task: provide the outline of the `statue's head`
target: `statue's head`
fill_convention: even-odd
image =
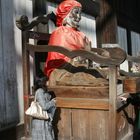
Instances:
[[[81,11],[82,5],[78,2],[74,0],[66,0],[61,3],[60,4],[56,10],[57,22],[57,26],[63,26],[61,25],[68,26],[66,25],[76,28],[79,26],[79,22],[81,18]]]

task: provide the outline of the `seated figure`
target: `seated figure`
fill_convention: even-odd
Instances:
[[[47,77],[48,75],[49,81],[49,85],[53,86],[54,85],[83,85],[90,86],[100,86],[108,84],[107,80],[102,76],[105,76],[96,69],[88,69],[88,61],[80,57],[77,57],[73,59],[71,59],[64,55],[56,52],[48,52],[48,56],[46,61],[45,66],[44,72]],[[69,50],[77,50],[81,49],[90,51],[91,47],[91,43],[83,32],[78,31],[79,23],[79,22],[81,18],[81,13],[82,5],[78,2],[74,0],[65,0],[57,7],[56,12],[57,24],[56,22],[57,27],[52,33],[49,41],[49,45],[56,46],[61,46],[66,48]]]

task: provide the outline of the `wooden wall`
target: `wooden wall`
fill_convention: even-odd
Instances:
[[[26,0],[13,0],[14,6],[13,20],[14,22],[14,37],[15,41],[16,57],[15,55],[16,59],[15,58],[16,66],[16,72],[17,78],[16,76],[18,83],[17,81],[18,92],[17,90],[18,94],[18,98],[19,104],[18,102],[19,113],[20,123],[23,124],[24,122],[24,106],[23,89],[23,72],[22,68],[23,70],[22,63],[22,47],[21,43],[22,44],[21,32],[16,26],[16,22],[15,24],[16,18],[18,18],[22,15],[28,15],[29,19],[29,21],[32,17],[32,1]]]
[[[32,1],[28,0],[1,0],[0,3],[0,82],[1,80],[0,87],[0,131],[4,129],[6,129],[12,126],[16,126],[19,122],[20,124],[24,122],[24,118],[23,91],[23,85],[22,66],[22,53],[21,42],[22,44],[21,35],[21,31],[17,28],[15,23],[16,19],[17,18],[21,15],[26,15],[31,18],[32,16]]]
[[[15,57],[16,51],[15,53],[14,39],[14,35],[13,37],[14,32],[13,27],[14,27],[13,16],[13,1],[3,0],[1,0],[1,13],[0,18],[1,16],[0,22],[1,26],[0,47],[0,82],[1,80],[0,89],[0,113],[0,130],[1,130],[9,126],[11,126],[16,125],[19,121],[18,103],[17,88],[16,69],[15,61]],[[9,5],[12,8],[8,8]]]
[[[5,98],[4,97],[4,83],[3,68],[3,61],[2,63],[3,58],[3,54],[2,49],[3,51],[2,44],[2,33],[1,35],[2,31],[2,27],[1,23],[2,25],[1,20],[2,20],[1,17],[1,11],[0,13],[0,82],[1,80],[0,89],[1,87],[0,96],[1,96],[0,101],[1,99],[0,104],[0,119],[1,117],[0,122],[0,128],[2,128],[2,121],[3,123],[5,119],[4,102]],[[0,10],[1,8],[1,2],[0,4]]]

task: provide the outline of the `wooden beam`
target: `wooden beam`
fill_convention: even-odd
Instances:
[[[55,86],[53,87],[49,87],[47,88],[51,91],[54,91],[55,92],[55,96],[57,97],[70,98],[85,98],[100,99],[104,99],[109,97],[109,88],[108,86],[92,87],[88,86],[90,87],[86,86]]]
[[[26,43],[29,42],[27,35],[27,33],[26,32],[22,32],[22,57],[23,63],[22,61],[23,71],[23,92],[24,96],[23,94],[24,98],[23,96],[24,102],[24,112],[26,111],[29,106],[29,101],[27,97],[29,96],[30,92],[30,74],[29,59],[29,51],[26,49],[27,45]],[[30,126],[29,119],[24,113],[24,117],[25,129],[24,127],[25,131],[25,136],[29,136],[30,134],[29,135],[30,131]]]
[[[104,0],[100,0],[100,15],[101,16],[97,17],[96,22],[96,27],[97,39],[97,43],[100,48],[101,46],[101,44],[104,43],[117,43],[117,21],[113,5],[113,2],[115,1],[111,0],[113,1]]]
[[[56,97],[57,102],[56,106],[57,104],[57,107],[68,108],[87,109],[95,109],[104,110],[108,110],[109,108],[109,103],[107,99],[98,99],[82,98],[76,98],[78,99],[74,98],[66,98]]]
[[[106,99],[97,99],[86,97],[87,98],[83,98],[67,97],[69,96],[65,97],[59,97],[58,93],[57,95],[56,93],[57,98],[56,96],[57,101],[57,107],[67,108],[86,109],[94,109],[105,110],[109,110],[109,101],[106,97]],[[28,98],[30,102],[34,100],[34,96],[29,96]]]

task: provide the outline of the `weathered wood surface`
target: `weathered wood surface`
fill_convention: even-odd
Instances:
[[[117,97],[117,68],[115,65],[114,67],[110,67],[109,72],[109,120],[112,120],[110,121],[109,122],[109,140],[117,140],[117,139],[116,130],[117,132],[116,125],[116,113],[117,105],[116,107],[117,103],[116,101]]]
[[[2,12],[0,12],[0,83],[0,108],[0,131],[9,127],[16,126],[19,121],[18,99],[17,88],[16,66],[15,62],[16,58],[16,52],[14,42],[14,32],[13,28],[14,26],[12,20],[13,22],[13,11],[12,6],[13,8],[13,2],[11,1],[5,0],[1,0],[0,3],[0,8]],[[11,9],[6,7],[10,5]]]
[[[86,109],[65,108],[60,107],[62,108],[57,108],[54,125],[55,125],[55,131],[56,137],[60,140],[69,140],[72,138],[76,140],[101,140],[99,139],[106,140],[112,140],[110,139],[109,138],[109,134],[110,132],[108,128],[109,126],[109,122],[111,122],[108,117],[109,115],[109,111],[102,110]],[[122,140],[127,134],[131,133],[132,129],[132,127],[128,122],[125,115],[123,110],[119,112],[116,112],[116,128],[117,128],[116,132],[117,140]],[[130,117],[132,117],[133,113],[132,105],[123,109],[129,114],[126,114]],[[132,140],[130,139],[128,138],[128,140]]]
[[[127,77],[123,80],[124,89],[123,87],[124,93],[135,93],[140,92],[140,85],[139,87],[140,83],[140,73],[138,72],[134,73],[132,72],[128,72],[121,70],[120,69],[120,73],[125,76]],[[127,61],[128,61],[133,64],[134,63],[140,63],[140,56],[133,56],[127,55],[127,59],[126,57]]]
[[[25,43],[29,42],[29,39],[26,32],[22,32],[22,56],[23,60],[22,58],[23,62],[22,60],[23,72],[23,85],[24,101],[24,112],[28,109],[29,105],[29,101],[27,97],[28,97],[29,94],[30,96],[30,69],[29,62],[30,64],[29,59],[29,53],[26,48],[27,46],[27,44]],[[28,117],[26,115],[24,118],[25,128],[26,132],[25,130],[25,135],[28,136],[30,132],[30,123],[29,123],[30,121]]]
[[[124,83],[124,92],[127,93],[135,93],[140,92],[140,77],[129,77],[125,79],[123,83]]]
[[[59,109],[61,108],[57,108],[56,114],[54,119],[55,133],[56,137],[61,140],[70,140],[72,136],[72,132],[71,127],[72,129],[71,116],[71,109],[67,109],[63,108]]]
[[[122,49],[117,47],[118,48],[109,48],[107,49],[106,47],[105,51],[109,51],[107,52],[112,55],[108,56],[104,56],[96,53],[92,51],[80,50],[69,50],[65,48],[62,46],[56,46],[42,45],[38,45],[28,44],[27,50],[28,49],[29,51],[42,52],[58,52],[63,54],[69,57],[69,58],[73,58],[78,56],[82,56],[83,57],[91,60],[101,64],[109,66],[110,65],[118,65],[122,63],[126,58],[126,54]],[[93,50],[98,50],[98,48],[96,48]],[[104,51],[104,48],[101,50]]]
[[[140,63],[140,56],[133,56],[127,55],[127,60],[131,62],[133,62]]]
[[[100,139],[104,140],[108,140],[108,128],[107,130],[108,122],[108,113],[107,111],[103,111],[97,110],[99,111],[93,110],[82,110],[72,109],[72,119],[73,131],[72,129],[73,138],[76,140],[100,140]]]
[[[87,98],[100,99],[104,99],[109,97],[109,87],[107,86],[99,87],[95,87],[79,86],[58,86],[52,87],[53,86],[49,87],[48,87],[50,91],[55,91],[55,95],[58,97],[69,98]]]
[[[108,122],[108,112],[106,111],[92,110],[84,109],[72,109],[62,108],[58,108],[57,114],[55,117],[55,124],[57,124],[57,126],[55,127],[57,131],[55,133],[58,139],[61,140],[69,140],[72,138],[75,140],[98,140],[100,139],[105,140],[109,140],[108,137],[108,128],[107,130]]]
[[[34,52],[58,52],[63,54],[71,58],[73,58],[77,56],[81,56],[89,59],[96,62],[110,67],[109,84],[109,94],[107,89],[105,89],[105,93],[102,95],[99,89],[92,93],[91,89],[86,88],[85,91],[78,91],[77,94],[72,93],[76,88],[69,91],[68,95],[64,95],[66,91],[64,88],[60,90],[60,89],[55,88],[54,92],[56,92],[57,97],[57,106],[59,110],[59,114],[57,114],[57,121],[58,127],[57,127],[59,139],[63,140],[68,140],[74,138],[77,140],[84,140],[88,138],[88,140],[96,140],[100,139],[109,140],[119,140],[116,133],[117,129],[116,119],[117,113],[117,108],[116,103],[117,105],[116,97],[117,99],[116,72],[116,66],[120,65],[126,58],[126,53],[122,49],[117,47],[113,48],[96,48],[91,51],[79,50],[72,51],[67,49],[62,46],[58,46],[40,45],[27,44],[29,41],[24,38],[23,48],[24,52],[24,76],[28,76],[23,80],[25,81],[24,94],[28,96],[30,92],[29,89],[30,85],[29,81],[29,70],[28,61],[29,53],[33,51]],[[31,29],[36,25],[43,23],[38,17],[37,19],[29,23],[26,18],[24,26],[20,20],[17,26],[23,31],[25,32]],[[25,110],[29,104],[29,100],[25,101]],[[28,134],[29,124],[26,124],[25,129]],[[32,38],[36,39],[39,37],[34,37],[34,35],[31,35]],[[25,123],[29,122],[25,116]],[[45,20],[44,24],[47,24],[48,20],[49,19]],[[90,91],[88,95],[85,97],[88,90]],[[100,100],[99,98],[100,94],[103,97]],[[93,132],[97,132],[94,135]],[[90,126],[90,129],[87,128]],[[101,136],[101,132],[103,132]]]
[[[107,42],[113,43],[117,43],[117,37],[116,33],[117,29],[117,24],[116,15],[114,11],[114,1],[109,1],[101,0],[99,1],[100,5],[100,13],[96,20],[96,25],[97,41],[99,46],[101,46],[102,43],[109,43]]]
[[[37,17],[36,17],[31,21],[29,23],[28,18],[26,15],[23,15],[16,19],[16,24],[19,29],[23,31],[31,30],[32,28],[36,26],[40,23],[44,24],[48,24],[49,19],[50,20],[54,21],[54,24],[56,22],[55,19],[56,21],[55,16],[53,12],[51,13],[49,13],[49,14]]]
[[[1,89],[0,96],[1,96],[0,101],[0,121],[4,123],[6,121],[5,118],[6,120],[5,114],[6,116],[5,103],[4,88],[4,72],[3,74],[4,71],[3,62],[4,64],[3,59],[3,53],[2,40],[2,36],[0,36],[0,82],[1,80],[0,89]],[[1,12],[0,14],[0,33],[2,33],[2,29],[1,26],[2,28],[1,22],[2,24],[1,17]],[[4,124],[0,123],[0,129],[4,126],[2,125]]]
[[[109,108],[109,101],[106,99],[95,99],[85,98],[87,99],[83,98],[76,98],[78,99],[74,98],[66,98],[56,97],[57,101],[57,107],[68,108],[74,108],[81,109],[79,108],[84,109],[93,109],[104,110],[108,110]]]

